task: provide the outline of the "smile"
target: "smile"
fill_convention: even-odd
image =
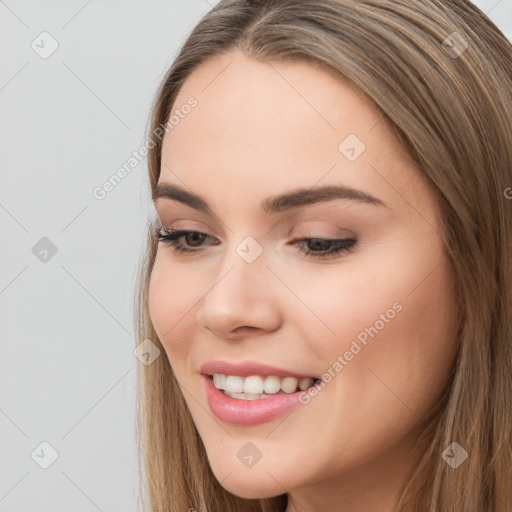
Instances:
[[[253,425],[268,422],[280,416],[301,404],[300,395],[306,391],[301,389],[298,381],[302,380],[302,386],[319,381],[312,378],[299,379],[291,377],[263,376],[250,375],[244,378],[237,375],[215,374],[213,375],[202,375],[203,387],[210,410],[220,420],[227,423],[239,425]],[[247,389],[258,392],[261,386],[262,393],[230,392],[229,389]],[[263,392],[266,388],[274,393]],[[225,386],[228,390],[216,387]]]
[[[214,385],[218,390],[222,390],[224,394],[232,398],[243,400],[253,400],[270,398],[273,396],[283,394],[290,394],[307,389],[316,383],[319,379],[314,379],[310,377],[301,378],[289,377],[281,377],[274,375],[268,375],[264,376],[254,375],[244,377],[236,375],[230,375],[217,373],[212,376]]]

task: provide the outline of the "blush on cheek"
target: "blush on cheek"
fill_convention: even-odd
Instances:
[[[148,303],[150,318],[157,335],[165,350],[170,361],[187,351],[190,345],[189,338],[186,334],[192,330],[190,322],[194,320],[194,312],[188,307],[181,302],[174,292],[170,292],[168,288],[159,284],[155,280],[155,285],[150,287],[148,298]]]
[[[190,309],[194,301],[189,306],[186,296],[183,292],[187,289],[182,284],[178,283],[167,273],[161,270],[157,260],[154,265],[150,280],[148,292],[148,305],[150,316],[154,326],[160,331],[167,332],[179,319],[184,317]]]

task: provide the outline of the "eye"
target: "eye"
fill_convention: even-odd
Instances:
[[[172,247],[174,252],[179,253],[191,253],[200,252],[201,249],[190,249],[178,244],[179,239],[183,237],[191,247],[199,247],[203,241],[208,238],[214,239],[206,234],[198,231],[188,230],[183,230],[171,228],[161,228],[161,232],[159,231],[156,233],[158,240]]]
[[[347,253],[353,251],[357,245],[357,240],[352,238],[342,239],[303,238],[295,242],[297,244],[303,244],[299,246],[299,251],[302,253],[315,258],[326,259],[342,253]],[[303,247],[305,243],[306,248]]]
[[[339,254],[351,252],[356,248],[357,240],[353,238],[339,239],[307,238],[303,238],[292,242],[299,247],[299,252],[309,257],[323,259],[332,258]],[[169,228],[160,228],[156,233],[158,240],[173,248],[174,252],[181,254],[202,252],[201,246],[206,239],[216,240],[212,237],[204,233],[198,231]],[[182,237],[189,247],[178,244]],[[211,245],[218,245],[217,241]]]

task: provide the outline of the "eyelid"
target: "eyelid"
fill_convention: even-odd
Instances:
[[[349,204],[341,204],[315,203],[296,210],[283,212],[280,219],[261,217],[259,212],[255,218],[261,219],[264,229],[268,225],[267,233],[278,224],[286,224],[291,230],[293,226],[312,223],[323,225],[329,225],[336,230],[345,229],[340,227],[345,221],[356,219],[364,220],[369,214],[362,203],[346,202]],[[222,232],[224,228],[231,232],[230,225],[222,220],[216,215],[212,217],[200,212],[190,211],[188,206],[172,201],[164,201],[155,204],[154,209],[158,218],[178,218],[183,216],[183,220],[173,220],[169,223],[165,222],[164,226],[176,222],[198,222],[203,225],[206,218],[206,224],[212,224],[213,230]],[[180,226],[179,229],[203,229],[198,227]],[[375,218],[374,212],[371,218]]]
[[[210,230],[206,229],[201,226],[190,225],[190,221],[173,221],[168,223],[161,220],[160,217],[154,219],[153,227],[160,230],[181,231],[195,231],[203,233],[213,237],[218,238],[211,234]]]
[[[297,236],[307,238],[322,238],[327,239],[350,238],[358,236],[353,230],[341,227],[337,224],[333,226],[333,223],[317,222],[319,226],[317,227],[309,225],[301,226],[296,229],[292,229],[289,235]]]
[[[336,222],[330,219],[321,220],[317,218],[313,219],[299,219],[301,217],[292,219],[293,223],[281,233],[285,238],[293,237],[293,239],[308,238],[330,239],[353,238],[359,237],[354,231],[343,226],[341,222]],[[224,241],[222,236],[214,234],[215,230],[211,230],[205,227],[204,223],[193,220],[174,220],[168,223],[162,221],[159,215],[155,219],[156,226],[161,230],[165,229],[173,231],[182,230],[199,232],[219,241]],[[279,228],[274,233],[274,238],[278,238]],[[202,225],[191,225],[191,222],[197,222]],[[263,231],[266,235],[274,229]],[[231,233],[234,232],[230,229]]]
[[[338,256],[347,255],[355,251],[359,247],[357,238],[339,238],[335,239],[323,238],[316,238],[301,237],[289,243],[297,248],[298,252],[319,261],[337,260]],[[164,242],[171,247],[176,254],[202,257],[201,256],[207,252],[200,247],[189,249],[191,248],[184,247],[177,243],[179,239],[192,233],[200,233],[194,231],[170,228],[172,229],[162,229],[165,234],[157,233],[158,242]],[[324,241],[329,244],[327,248],[316,251],[308,248],[304,245],[314,241]],[[214,237],[201,233],[206,238],[211,238],[215,240]],[[212,245],[218,245],[215,241]]]

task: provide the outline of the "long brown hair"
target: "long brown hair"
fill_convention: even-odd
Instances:
[[[159,180],[162,148],[162,126],[166,126],[180,88],[193,71],[208,58],[237,48],[252,58],[264,61],[304,60],[319,65],[351,82],[370,98],[432,186],[439,200],[444,242],[453,268],[460,313],[459,348],[453,373],[428,427],[429,447],[403,491],[400,503],[417,512],[461,511],[468,512],[500,512],[512,506],[512,266],[512,45],[483,13],[467,0],[286,0],[264,1],[222,0],[195,26],[164,78],[153,106],[151,122],[152,145],[147,158],[151,190]],[[166,356],[159,357],[149,366],[139,365],[138,418],[140,478],[154,512],[181,512],[193,509],[200,512],[285,511],[287,495],[258,500],[241,499],[221,488],[209,466],[206,453]],[[135,303],[137,344],[148,338],[165,353],[148,316],[148,286],[158,244],[150,228],[138,276],[138,292]],[[468,460],[454,471],[440,455],[455,440],[468,452]]]

